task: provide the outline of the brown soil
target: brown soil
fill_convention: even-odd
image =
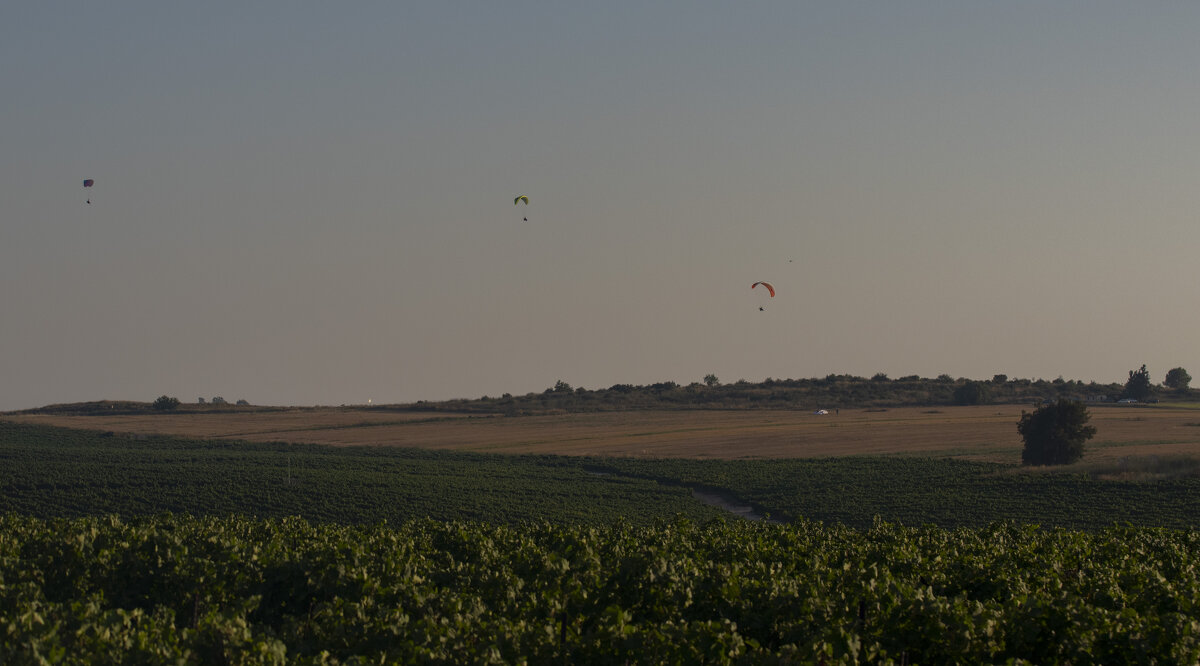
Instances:
[[[397,446],[511,453],[702,458],[773,458],[875,454],[915,454],[1013,462],[1019,461],[1021,442],[1015,426],[1025,405],[991,405],[968,407],[857,409],[822,415],[793,411],[642,411],[514,417],[476,417],[388,412],[368,409],[336,408],[260,412],[161,414],[114,416],[4,415],[3,419],[134,434],[169,434],[189,437],[346,445]],[[1131,455],[1200,455],[1200,410],[1165,406],[1093,406],[1089,408],[1098,435],[1087,444],[1087,460],[1117,459]]]

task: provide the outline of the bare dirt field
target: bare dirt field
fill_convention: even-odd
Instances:
[[[203,438],[345,445],[398,446],[521,454],[543,454],[710,458],[778,458],[876,454],[911,454],[1018,463],[1022,444],[1015,426],[1025,405],[992,405],[966,407],[916,407],[842,410],[824,415],[785,410],[689,411],[642,411],[511,417],[477,417],[389,412],[376,409],[319,408],[261,412],[156,414],[124,416],[0,415],[0,419],[109,431],[130,434],[165,434]],[[1086,446],[1086,458],[1091,461],[1118,460],[1127,456],[1200,456],[1200,409],[1183,406],[1089,406],[1097,435]]]

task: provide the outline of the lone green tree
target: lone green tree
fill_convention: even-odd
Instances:
[[[718,378],[715,374],[710,373],[705,376],[703,380],[704,384],[710,387],[719,386],[720,382]]]
[[[1176,367],[1168,371],[1164,381],[1164,385],[1169,388],[1180,393],[1187,393],[1189,390],[1189,385],[1192,378],[1184,368],[1180,367]]]
[[[152,404],[153,409],[161,411],[171,411],[177,409],[180,405],[179,399],[165,395],[163,395],[156,399]]]
[[[1022,463],[1026,465],[1060,465],[1074,463],[1083,456],[1084,443],[1095,435],[1097,429],[1086,424],[1090,418],[1086,406],[1082,402],[1061,398],[1056,402],[1046,405],[1030,413],[1022,412],[1017,428],[1024,441],[1022,453]]]
[[[1140,401],[1144,401],[1152,395],[1152,386],[1148,370],[1144,364],[1136,371],[1129,371],[1129,378],[1125,386],[1121,397]]]

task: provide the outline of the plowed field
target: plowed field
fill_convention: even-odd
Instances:
[[[1019,461],[1021,442],[1015,426],[1025,405],[991,405],[970,407],[898,408],[883,410],[843,410],[822,415],[793,411],[642,411],[511,417],[466,417],[347,408],[305,409],[260,412],[159,414],[119,416],[3,415],[2,419],[133,434],[166,434],[202,438],[352,445],[417,447],[506,453],[705,458],[780,458],[851,455],[914,454],[1009,462]],[[1200,410],[1168,406],[1104,406],[1089,407],[1098,435],[1088,443],[1086,457],[1092,461],[1117,459],[1130,455],[1200,455]]]

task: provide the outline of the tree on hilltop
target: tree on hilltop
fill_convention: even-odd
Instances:
[[[1129,371],[1129,378],[1125,385],[1122,395],[1122,397],[1139,401],[1144,401],[1152,395],[1152,386],[1149,373],[1144,363],[1138,371]]]
[[[1189,385],[1192,378],[1184,368],[1180,367],[1176,367],[1167,372],[1164,382],[1165,386],[1175,391],[1182,393],[1187,393],[1189,389]]]
[[[152,404],[153,409],[161,411],[171,411],[176,409],[180,406],[180,402],[178,398],[163,395],[156,399]]]
[[[956,388],[953,395],[954,402],[958,405],[975,405],[987,403],[990,399],[990,392],[988,388],[984,383],[976,381],[969,381]]]

